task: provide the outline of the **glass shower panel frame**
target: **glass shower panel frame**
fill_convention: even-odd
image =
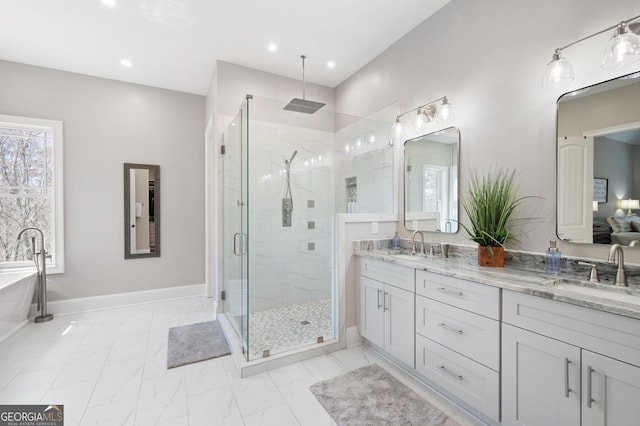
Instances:
[[[249,361],[314,345],[321,341],[330,341],[336,337],[334,261],[334,186],[332,165],[335,122],[335,112],[321,110],[312,115],[282,110],[285,103],[257,97],[250,100],[248,153],[247,157],[248,203],[248,233],[250,237],[248,248],[250,340]],[[290,185],[293,207],[290,227],[283,225],[283,198],[287,198],[287,190]],[[290,183],[287,182],[287,169],[290,169]]]
[[[223,286],[226,295],[223,310],[240,338],[244,354],[248,360],[249,336],[249,296],[247,250],[247,187],[245,162],[247,149],[247,102],[245,101],[236,116],[223,134],[223,143],[225,147],[225,153],[223,157],[222,225],[221,230],[223,237]]]
[[[223,225],[224,287],[228,293],[223,310],[241,338],[246,361],[252,361],[338,339],[337,321],[338,299],[336,284],[335,214],[340,211],[343,198],[345,177],[361,174],[358,183],[363,194],[367,188],[365,180],[376,181],[371,185],[377,194],[381,185],[376,176],[382,178],[393,194],[393,148],[386,143],[391,124],[336,113],[327,109],[308,114],[283,110],[285,102],[247,96],[235,119],[225,132]],[[343,146],[351,140],[356,141],[355,148],[346,153]],[[283,224],[284,214],[291,214],[290,226]],[[363,209],[368,205],[366,196],[358,199]],[[354,154],[360,156],[355,165],[362,166],[352,168]],[[284,199],[291,200],[292,212],[287,209]],[[368,171],[373,167],[377,173],[373,176]],[[358,140],[369,141],[361,145]]]

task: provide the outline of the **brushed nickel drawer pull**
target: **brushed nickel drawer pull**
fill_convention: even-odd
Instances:
[[[464,293],[451,290],[444,287],[442,287],[438,288],[439,291],[445,294],[454,296],[461,297],[464,295],[462,294]]]
[[[437,367],[439,369],[443,372],[456,379],[457,380],[461,381],[463,380],[463,376],[456,374],[449,370],[443,365]]]
[[[594,371],[591,365],[587,366],[587,398],[586,396],[587,402],[587,408],[591,408],[592,406],[592,402],[594,401],[592,397],[592,375]]]
[[[565,397],[569,399],[569,394],[572,390],[570,389],[569,380],[569,364],[571,364],[571,361],[566,357],[564,358],[565,376]]]
[[[449,326],[444,323],[438,323],[437,325],[446,330],[457,334],[462,335],[463,334],[463,330],[457,329],[454,328]]]

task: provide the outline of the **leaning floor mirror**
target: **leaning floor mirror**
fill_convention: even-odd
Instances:
[[[124,163],[124,236],[125,240],[124,249],[124,259],[155,257],[160,257],[160,166],[154,165]]]

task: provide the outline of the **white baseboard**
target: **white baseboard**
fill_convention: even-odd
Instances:
[[[349,348],[362,344],[362,338],[359,333],[358,330],[357,326],[351,326],[346,329],[346,347]]]
[[[149,290],[114,294],[82,298],[78,298],[48,302],[47,307],[47,313],[55,315],[61,315],[106,309],[124,306],[143,304],[175,299],[206,296],[204,284],[189,285]],[[29,313],[29,318],[33,318],[38,315],[36,304],[32,304]]]

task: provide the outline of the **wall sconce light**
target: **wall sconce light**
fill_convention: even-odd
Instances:
[[[623,200],[619,200],[619,208],[623,209],[627,209],[627,216],[630,216],[632,213],[631,209],[640,209],[640,200],[626,199],[621,199]]]
[[[592,208],[593,212],[598,212],[599,208],[598,203],[598,201],[593,201]]]
[[[446,96],[444,96],[435,100],[407,111],[397,116],[395,122],[393,132],[394,135],[399,138],[403,131],[401,120],[402,117],[411,112],[415,111],[416,113],[412,120],[412,125],[415,130],[418,131],[422,130],[427,124],[434,121],[443,124],[451,124],[455,117],[454,111]],[[442,101],[440,107],[435,103]]]
[[[562,56],[561,52],[566,49],[572,46],[602,33],[615,29],[613,34],[605,49],[603,59],[601,66],[605,69],[620,68],[636,61],[640,59],[640,37],[630,30],[628,24],[640,18],[640,14],[620,23],[606,28],[602,30],[556,49],[552,56],[552,60],[548,63],[543,76],[543,87],[548,88],[559,87],[574,80],[574,74],[572,65]]]

